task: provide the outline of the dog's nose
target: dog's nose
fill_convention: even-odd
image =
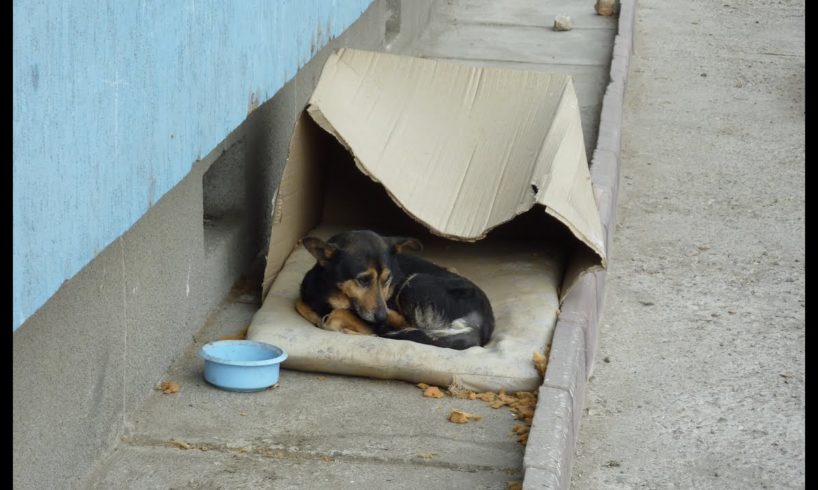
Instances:
[[[377,311],[374,318],[376,323],[384,323],[387,319],[387,314],[386,310],[382,310],[384,311]]]

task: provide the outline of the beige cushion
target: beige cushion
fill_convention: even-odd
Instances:
[[[485,347],[475,347],[462,351],[430,346],[407,341],[325,331],[304,320],[294,309],[302,278],[316,261],[302,246],[294,250],[277,276],[260,310],[256,313],[248,332],[248,339],[274,344],[284,349],[289,356],[282,366],[290,369],[420,382],[441,386],[457,385],[467,389],[482,391],[529,391],[537,388],[542,382],[532,362],[533,352],[542,352],[550,342],[558,312],[558,289],[563,271],[562,254],[538,244],[494,240],[490,237],[477,243],[442,242],[426,244],[422,256],[440,265],[454,269],[483,288],[492,303],[496,324],[491,340]],[[319,227],[310,234],[326,239],[339,230],[331,227]]]

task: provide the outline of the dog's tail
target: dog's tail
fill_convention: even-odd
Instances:
[[[401,340],[408,340],[424,344],[460,350],[484,344],[481,333],[482,329],[482,317],[475,312],[453,321],[449,325],[430,329],[411,328],[381,333],[383,337]]]

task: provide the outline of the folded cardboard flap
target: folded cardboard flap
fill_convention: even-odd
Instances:
[[[501,68],[472,66],[382,53],[343,49],[329,57],[314,93],[295,128],[280,189],[277,194],[263,289],[264,296],[297,240],[321,221],[322,165],[334,165],[320,156],[320,137],[312,121],[344,146],[361,172],[382,185],[389,197],[407,214],[435,234],[454,240],[477,241],[493,229],[538,205],[567,228],[575,241],[560,300],[583,273],[606,265],[603,232],[592,188],[583,139],[578,104],[570,76]]]

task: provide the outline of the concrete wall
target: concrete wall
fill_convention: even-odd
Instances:
[[[249,108],[268,100],[327,42],[345,30],[370,4],[372,0],[246,0],[239,2],[204,0],[149,2],[15,0],[13,6],[13,131],[14,235],[13,326],[15,330],[60,287],[104,248],[134,224],[156,202],[190,172],[193,162],[209,152],[246,117]]]
[[[196,153],[207,146],[189,142],[193,134],[201,135],[202,128],[193,128],[187,139],[195,153],[164,149],[163,158],[184,171],[182,180],[165,194],[159,183],[176,179],[174,172],[157,169],[153,198],[157,201],[133,226],[107,246],[59,290],[13,334],[13,472],[15,489],[75,488],[128,429],[128,418],[151,391],[177,356],[182,353],[214,307],[218,305],[238,277],[266,247],[272,195],[279,182],[294,121],[310,96],[330,50],[345,46],[374,50],[399,49],[426,24],[429,2],[376,0],[346,32],[322,49],[267,102],[258,107],[225,140],[211,144],[216,148],[198,162]],[[91,228],[118,229],[98,217],[113,201],[126,199],[127,190],[121,187],[119,196],[97,197],[95,188],[73,189],[71,183],[61,195],[66,207],[78,212],[81,191],[94,204],[93,215],[58,226],[59,233],[80,233],[85,219]],[[229,126],[232,112],[227,102],[212,99],[198,108],[187,107],[180,120],[209,127],[213,122],[190,122],[214,118]],[[147,166],[153,148],[119,148]],[[137,121],[120,116],[118,134],[143,132]],[[269,37],[279,40],[280,34],[273,28],[257,30],[257,46],[269,45]],[[58,172],[39,185],[43,190],[68,174]],[[32,210],[15,203],[15,254],[18,216]],[[108,161],[86,176],[93,186],[96,170],[106,175]],[[253,75],[256,84],[267,84],[270,73]],[[88,124],[88,117],[77,114],[71,124]],[[266,52],[272,60],[284,55],[271,47]],[[137,175],[130,175],[127,185],[136,188]],[[48,224],[28,222],[20,225],[47,228]],[[65,243],[66,250],[81,250],[81,245]],[[44,90],[44,73],[40,67],[39,90]],[[63,242],[47,234],[53,248]],[[208,17],[197,2],[195,15]],[[242,99],[240,119],[244,117],[247,101]],[[15,159],[17,163],[17,123],[15,118]],[[386,20],[390,19],[392,33],[386,37]],[[99,144],[79,138],[74,144]],[[67,145],[62,135],[53,143]],[[27,205],[37,207],[37,200],[31,197]],[[20,14],[15,3],[15,28]],[[22,260],[35,260],[21,251]],[[47,199],[41,191],[43,213]],[[15,64],[15,84],[20,75]],[[61,267],[57,277],[67,275]],[[139,172],[151,172],[144,165]]]

